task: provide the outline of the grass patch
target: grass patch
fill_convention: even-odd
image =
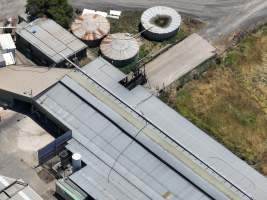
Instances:
[[[219,60],[221,61],[215,64],[197,80],[192,81],[179,88],[173,84],[169,89],[161,94],[161,99],[220,142],[242,159],[265,175],[267,175],[267,24],[255,32],[248,35],[235,47],[226,52]]]
[[[111,24],[111,28],[110,33],[114,33],[123,32],[127,33],[136,34],[139,32],[139,27],[141,16],[143,12],[142,10],[125,10],[127,11],[123,11],[121,16],[119,20],[117,19],[109,19],[109,20]]]

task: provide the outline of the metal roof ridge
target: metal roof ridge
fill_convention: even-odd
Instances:
[[[118,100],[128,108],[140,117],[147,122],[153,127],[170,139],[188,153],[198,160],[208,168],[219,176],[227,182],[233,187],[237,189],[238,191],[249,199],[253,199],[245,193],[240,189],[214,170],[188,150],[180,144],[175,141],[169,136],[143,116],[142,114],[138,112],[133,108],[121,100],[115,95],[106,89],[96,81],[80,69],[78,70],[86,77],[91,80],[91,84],[87,84],[81,80],[80,74],[74,73],[69,74],[68,76],[82,87],[95,96],[99,100],[103,103],[107,105],[113,110],[120,115],[125,119],[131,124],[140,129],[143,127],[144,123],[142,123],[131,114],[120,106],[116,105],[116,103],[109,100],[107,96],[103,93],[107,92],[111,96],[112,96]],[[222,184],[219,180],[212,176],[208,173],[201,167],[190,159],[184,155],[180,154],[174,146],[165,140],[165,141],[161,138],[157,138],[153,132],[153,130],[149,128],[145,128],[144,131],[145,135],[155,142],[159,144],[163,148],[179,160],[181,161],[194,172],[214,187],[219,191],[229,197],[230,199],[237,200],[242,198],[229,188]],[[102,88],[103,90],[101,93],[98,87]]]

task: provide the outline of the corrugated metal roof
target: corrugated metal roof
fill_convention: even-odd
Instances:
[[[0,54],[0,67],[4,67],[6,64],[5,65],[5,60],[2,54]]]
[[[106,17],[96,14],[84,14],[79,16],[78,16],[72,24],[71,27],[73,34],[80,38],[84,40],[92,41],[101,39],[107,35],[109,33],[110,29],[110,24]]]
[[[16,47],[13,40],[11,36],[11,34],[0,34],[0,49],[5,50],[16,49]]]
[[[48,19],[37,19],[29,24],[23,24],[21,28],[17,29],[16,33],[22,37],[27,41],[34,46],[51,59],[56,63],[61,62],[64,58],[58,54],[64,53],[67,58],[82,50],[88,47],[82,42],[62,27],[52,20]]]
[[[125,89],[119,84],[115,82],[106,84],[104,76],[100,76],[96,73],[93,74],[88,71],[88,75],[92,77],[116,96],[134,108],[145,116],[176,141],[184,145],[185,147],[210,166],[217,172],[233,183],[255,199],[265,199],[267,194],[264,192],[267,187],[267,179],[264,177],[228,150],[190,122],[153,95],[141,86],[139,86],[127,93]],[[90,64],[83,69],[89,68]]]
[[[2,54],[2,55],[5,61],[6,65],[6,66],[13,65],[14,65],[16,61],[15,60],[14,55],[13,57],[13,53],[6,53]]]
[[[89,157],[90,169],[85,168],[80,171],[80,176],[72,175],[74,180],[98,197],[104,194],[111,199],[126,199],[118,195],[118,189],[126,187],[123,195],[132,192],[145,200],[147,195],[150,199],[157,199],[154,195],[164,196],[169,194],[166,189],[175,197],[171,199],[188,199],[197,191],[207,199],[206,193],[216,199],[249,199],[248,195],[257,200],[266,200],[266,194],[263,189],[267,187],[266,179],[208,136],[155,97],[151,95],[141,87],[129,91],[112,79],[108,74],[97,72],[89,68],[101,69],[105,64],[111,66],[100,58],[92,64],[87,65],[84,69],[91,76],[110,91],[112,95],[93,81],[78,72],[73,73],[66,77],[54,87],[38,99],[39,104],[69,127],[72,131],[76,144],[70,143],[69,148],[82,153],[85,160]],[[144,181],[144,172],[155,178],[152,170],[148,172],[142,166],[140,171],[135,171],[133,166],[139,166],[139,161],[143,160],[151,169],[158,165],[148,162],[142,157],[143,153],[154,157],[164,169],[155,177],[160,177],[170,170],[172,175],[156,181]],[[184,188],[185,196],[181,197],[181,193],[176,195],[177,189],[182,182],[188,183]],[[112,172],[113,181],[108,181],[106,171]],[[158,183],[164,185],[165,190],[160,190],[154,185]],[[94,192],[84,185],[85,183],[94,187]],[[133,165],[128,165],[125,157],[131,161]],[[105,170],[96,170],[99,165]],[[112,135],[114,127],[117,134]],[[125,175],[124,168],[129,169]],[[92,168],[96,173],[90,173]],[[141,192],[136,193],[134,188]],[[115,68],[113,73],[117,73]]]
[[[104,117],[95,110],[92,112],[87,109],[91,107],[86,108],[79,97],[79,96],[86,100],[86,101],[99,109],[107,115],[110,114],[109,118],[113,120],[116,118],[116,114],[111,112],[108,108],[103,107],[94,97],[81,89],[78,83],[67,77],[61,81],[65,86],[78,93],[75,95],[69,90],[64,89],[64,86],[58,85],[53,93],[52,98],[49,93],[41,98],[39,102],[46,109],[53,113],[58,119],[62,119],[61,115],[64,117],[63,122],[65,124],[73,131],[73,137],[89,150],[94,153],[98,158],[105,158],[103,153],[100,154],[100,149],[94,150],[94,145],[103,145],[102,148],[109,146],[104,142],[97,143],[94,139],[100,137],[99,134],[103,133],[110,134],[111,128],[116,126],[112,124]],[[140,142],[146,141],[149,149],[153,151],[156,155],[165,157],[166,155],[162,149],[157,149],[160,147],[143,134],[143,130],[128,124],[127,121],[119,118],[115,122],[117,126],[123,127],[124,131],[134,137],[140,131],[140,138],[135,138]],[[125,154],[126,150],[136,141],[131,140],[125,133],[123,133],[111,143],[112,147],[116,149]],[[190,173],[188,170],[184,169],[183,164],[174,158],[167,156],[164,160],[168,163],[174,162],[177,171],[174,173],[180,176],[177,172]],[[193,192],[196,188],[190,179],[181,178],[188,183],[186,189],[189,193],[182,199],[187,199]],[[172,180],[169,176],[168,183],[170,185],[180,185],[174,182],[179,180],[179,177]],[[81,119],[82,113],[90,113],[89,117]],[[140,180],[144,174],[139,170],[137,176],[141,175]],[[167,172],[170,168],[165,166],[162,170]],[[169,191],[176,195],[175,191],[169,190],[165,190],[164,194]],[[107,153],[114,157],[110,148]],[[69,103],[64,102],[63,99],[68,99]],[[109,161],[111,158],[106,158],[105,163]],[[129,159],[132,160],[135,158],[131,155]],[[82,136],[80,129],[84,131]],[[143,191],[148,195],[149,191]],[[109,163],[110,168],[114,167]],[[138,184],[134,182],[129,181],[133,184]],[[145,124],[142,129],[146,129]],[[124,153],[125,146],[127,146],[127,148]],[[189,190],[188,188],[193,188],[193,190]],[[221,197],[216,199],[225,199]],[[101,140],[106,139],[104,136]],[[77,109],[79,113],[75,113]],[[198,177],[190,177],[195,179]],[[149,186],[150,182],[146,182]],[[120,160],[117,158],[116,162]],[[199,189],[196,190],[200,193]],[[127,169],[131,171],[131,168]],[[173,199],[179,199],[178,197]],[[92,143],[88,142],[93,141]],[[204,183],[203,187],[205,187]]]
[[[117,199],[121,200],[132,199],[136,199],[140,200],[145,199],[164,199],[164,195],[169,194],[174,199],[190,199],[191,195],[195,197],[194,199],[210,199],[187,180],[174,171],[155,156],[121,130],[113,123],[88,104],[94,101],[97,103],[91,95],[84,93],[80,86],[69,78],[63,78],[62,83],[67,85],[67,87],[60,83],[38,100],[41,105],[68,126],[73,132],[73,140],[68,144],[67,148],[73,152],[79,152],[82,156],[82,160],[88,165],[70,177],[73,181],[95,198],[103,200],[106,199]],[[70,87],[76,91],[80,90],[79,95],[73,93],[68,87]],[[131,130],[136,134],[139,130],[132,127]],[[87,100],[81,100],[80,95]]]
[[[16,182],[18,180],[2,176],[0,174],[0,199],[7,200],[42,200],[42,199],[30,186],[21,184]],[[4,191],[8,193],[8,196],[9,194],[11,198],[10,198],[3,192],[1,191]],[[22,182],[21,180],[20,182]],[[8,190],[7,188],[8,186]]]

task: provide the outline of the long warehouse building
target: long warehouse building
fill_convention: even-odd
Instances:
[[[261,175],[225,148],[166,105],[140,85],[130,91],[118,83],[126,76],[102,58],[98,58],[83,68],[83,71],[78,71],[68,74],[53,87],[38,98],[36,103],[72,130],[72,138],[67,145],[67,149],[74,153],[79,152],[87,166],[72,175],[70,179],[95,199],[107,200],[114,199],[118,200],[135,199],[141,200],[156,199],[198,200],[209,199],[224,200],[228,199],[239,200],[267,200],[266,190],[267,186],[267,179]]]
[[[32,102],[36,108],[72,131],[72,138],[68,141],[66,148],[73,153],[80,153],[85,166],[71,175],[68,180],[75,184],[94,199],[103,200],[203,200],[211,199],[220,200],[267,200],[267,179],[209,136],[165,104],[142,86],[138,86],[131,90],[127,89],[118,82],[127,77],[116,68],[100,57],[84,67],[80,70],[72,71],[47,89],[32,97]]]

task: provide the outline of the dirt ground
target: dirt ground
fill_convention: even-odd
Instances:
[[[0,21],[6,18],[15,16],[24,12],[25,11],[25,7],[26,0],[0,0],[0,5],[1,3],[0,10]]]
[[[257,31],[244,38],[239,44],[217,60],[217,65],[215,64],[205,73],[198,80],[194,80],[188,83],[183,87],[179,88],[174,85],[162,94],[162,99],[202,129],[209,133],[213,137],[223,144],[238,156],[246,161],[265,175],[267,175],[267,26],[263,26]]]
[[[48,134],[45,130],[40,127],[33,121],[29,118],[24,115],[16,113],[12,111],[8,110],[4,110],[0,107],[0,114],[1,118],[0,125],[0,174],[9,177],[20,179],[22,179],[27,183],[40,195],[46,200],[55,200],[53,194],[55,190],[55,181],[52,175],[40,167],[36,168],[34,167],[37,165],[36,154],[37,150],[53,140],[53,137]]]

